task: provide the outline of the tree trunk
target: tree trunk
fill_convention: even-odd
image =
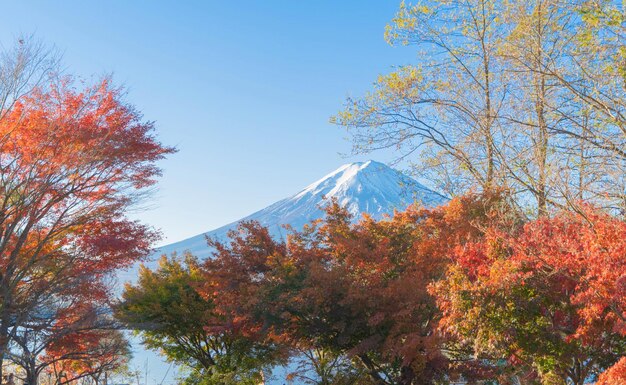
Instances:
[[[366,368],[367,368],[367,372],[370,377],[375,385],[389,385],[380,375],[376,369],[374,364],[366,354],[362,354],[357,356]]]
[[[4,373],[3,369],[4,365],[4,360],[8,346],[9,340],[9,318],[7,313],[3,308],[2,316],[0,320],[0,382],[3,377]],[[6,303],[3,303],[2,306],[6,306]]]
[[[538,215],[541,216],[547,215],[547,168],[548,142],[549,138],[548,125],[546,118],[546,103],[547,97],[546,76],[543,72],[543,26],[542,19],[543,15],[542,4],[539,2],[537,13],[537,49],[535,53],[535,63],[536,77],[534,82],[535,94],[535,111],[537,115],[538,138],[536,145],[535,160],[538,171],[535,192],[538,208]]]
[[[26,376],[25,382],[24,385],[39,385],[39,381],[38,374],[35,362],[33,362],[29,364],[30,367],[25,368]]]

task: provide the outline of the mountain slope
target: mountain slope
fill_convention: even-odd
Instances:
[[[346,164],[290,197],[277,202],[240,220],[211,231],[163,247],[158,250],[159,254],[188,251],[200,257],[206,257],[210,252],[206,244],[205,235],[222,240],[226,239],[228,231],[236,228],[239,222],[254,220],[269,228],[273,236],[285,237],[284,225],[289,225],[296,229],[301,229],[303,225],[315,219],[323,217],[324,213],[322,209],[331,198],[335,199],[357,218],[364,212],[379,220],[386,214],[392,214],[395,209],[402,210],[412,203],[420,202],[429,208],[444,203],[447,199],[439,194],[428,189],[410,177],[379,162],[368,161]]]

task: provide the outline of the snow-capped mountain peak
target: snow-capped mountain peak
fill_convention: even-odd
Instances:
[[[428,207],[436,206],[447,201],[445,197],[427,188],[408,176],[382,163],[371,161],[350,163],[342,166],[292,196],[279,201],[240,220],[206,233],[160,248],[158,253],[182,252],[188,250],[200,257],[207,257],[210,251],[206,245],[205,235],[220,239],[225,239],[229,230],[234,229],[240,221],[257,221],[268,227],[273,235],[279,237],[285,237],[284,225],[289,225],[296,229],[300,229],[305,224],[324,215],[323,207],[327,205],[330,199],[335,199],[357,218],[363,213],[367,213],[375,218],[380,219],[386,214],[391,214],[395,209],[402,210],[412,203],[419,202]]]
[[[349,185],[358,177],[359,173],[369,167],[373,167],[376,165],[385,166],[381,164],[370,160],[366,162],[359,162],[346,164],[315,182],[308,186],[294,197],[296,198],[310,193],[316,195],[322,194],[326,196],[334,196],[338,194],[342,186]]]

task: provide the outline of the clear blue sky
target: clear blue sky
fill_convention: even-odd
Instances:
[[[0,15],[0,42],[7,46],[18,34],[33,34],[62,51],[67,72],[85,77],[113,73],[115,80],[129,88],[128,99],[142,111],[146,119],[156,121],[159,137],[165,144],[178,146],[179,152],[162,163],[164,175],[151,202],[152,210],[136,214],[143,220],[162,230],[165,236],[163,243],[170,243],[229,223],[295,192],[346,162],[365,159],[341,156],[351,150],[345,131],[328,123],[329,116],[337,112],[348,95],[360,95],[369,88],[378,74],[388,72],[392,66],[410,62],[416,53],[409,48],[391,47],[383,39],[384,28],[398,7],[399,1],[111,1],[20,1],[4,1]],[[391,159],[389,155],[377,154],[370,156],[384,162]]]

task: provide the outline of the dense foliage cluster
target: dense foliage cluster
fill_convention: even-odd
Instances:
[[[318,384],[374,384],[378,385],[445,384],[455,379],[478,383],[495,380],[500,384],[583,384],[623,376],[621,357],[626,353],[625,307],[626,273],[626,222],[589,207],[582,213],[562,212],[535,220],[523,220],[502,193],[467,194],[435,209],[411,208],[379,222],[366,217],[356,222],[336,202],[328,206],[327,217],[291,234],[286,242],[272,239],[267,230],[255,223],[243,223],[226,244],[211,240],[214,256],[200,264],[192,259],[186,265],[196,278],[186,280],[185,286],[202,306],[178,307],[186,302],[181,294],[175,297],[176,306],[159,306],[169,285],[147,281],[157,274],[171,280],[177,276],[167,266],[183,266],[164,258],[157,273],[143,269],[138,286],[128,286],[120,315],[133,318],[147,340],[191,337],[196,329],[207,341],[201,348],[210,353],[213,340],[231,339],[238,350],[219,352],[232,360],[247,354],[250,366],[242,365],[242,374],[256,365],[258,372],[282,360],[267,361],[259,352],[262,346],[278,354],[275,358],[288,356],[309,362],[306,375],[294,373],[292,377]],[[194,321],[187,329],[161,335],[170,318],[158,316],[163,309],[200,322],[201,331]],[[203,368],[211,374],[224,371],[217,362]],[[338,364],[330,368],[320,364],[333,356]],[[164,349],[171,358],[176,359],[176,349]],[[155,327],[140,327],[148,319],[155,323]]]
[[[80,381],[98,383],[102,377],[123,367],[129,356],[128,343],[119,329],[121,325],[113,318],[110,304],[114,296],[111,289],[111,277],[118,269],[128,267],[147,256],[158,234],[148,226],[128,218],[126,213],[156,181],[161,172],[155,163],[174,150],[160,144],[153,134],[154,124],[143,121],[140,113],[124,100],[124,92],[105,77],[91,86],[58,73],[56,54],[31,38],[20,38],[12,49],[0,53],[0,377],[4,383],[19,380],[30,385],[37,385],[41,378],[60,385]]]

